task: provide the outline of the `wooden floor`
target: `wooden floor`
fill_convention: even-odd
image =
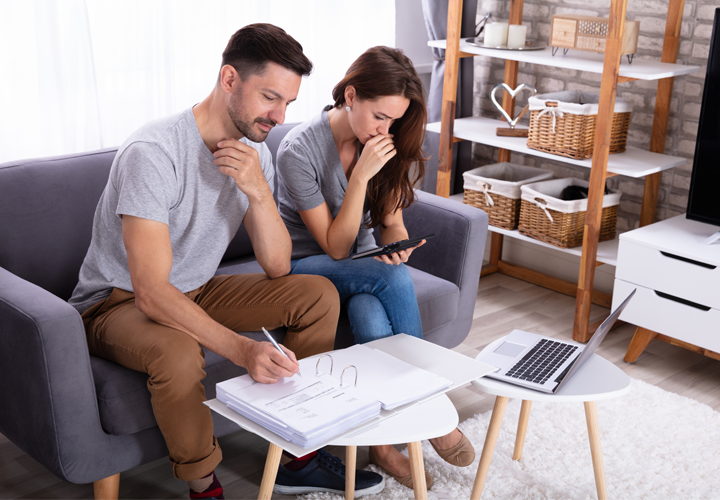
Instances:
[[[472,327],[468,339],[455,350],[473,357],[489,343],[516,328],[565,339],[571,338],[575,302],[573,298],[499,274],[494,274],[481,279]],[[629,375],[681,395],[694,399],[720,410],[720,362],[655,340],[633,365],[621,361],[635,328],[626,324],[610,333],[599,349],[599,353],[620,367]],[[92,485],[76,485],[59,480],[0,434],[0,499],[92,498]],[[220,438],[224,459],[217,472],[224,488],[226,498],[256,499],[268,444],[250,433],[240,431]],[[130,499],[165,498],[187,498],[187,484],[173,478],[169,461],[161,459],[123,473],[121,477],[120,497]],[[452,392],[449,396],[457,408],[461,421],[492,408],[494,399],[468,386]],[[602,319],[609,311],[594,305],[591,314],[591,322]],[[367,466],[367,449],[358,448],[358,467]],[[344,450],[337,448],[328,450],[343,458]],[[277,499],[294,498],[277,494]]]

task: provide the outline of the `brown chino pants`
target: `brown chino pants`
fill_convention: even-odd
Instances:
[[[220,448],[213,434],[211,411],[203,403],[206,399],[201,381],[205,377],[203,352],[197,341],[185,333],[156,323],[136,308],[134,293],[115,288],[107,299],[93,306],[82,315],[86,331],[90,353],[117,363],[128,368],[149,374],[148,385],[155,418],[167,444],[175,477],[187,481],[203,477],[215,469],[222,457]],[[330,281],[320,276],[292,275],[272,280],[264,274],[219,275],[198,289],[185,294],[215,320],[233,331],[259,331],[263,326],[269,329],[286,326],[285,346],[294,351],[298,359],[333,349],[340,306],[337,291]]]

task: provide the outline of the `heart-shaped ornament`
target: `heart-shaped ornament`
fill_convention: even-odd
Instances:
[[[514,129],[520,118],[528,111],[528,105],[525,106],[520,114],[515,119],[511,119],[507,112],[503,109],[501,104],[497,100],[495,96],[497,90],[502,89],[508,93],[509,93],[512,98],[515,98],[517,94],[524,90],[529,90],[533,96],[537,92],[534,88],[526,84],[520,84],[516,89],[512,89],[505,83],[501,83],[492,88],[490,97],[493,103],[498,109],[503,117],[508,123],[511,129]]]

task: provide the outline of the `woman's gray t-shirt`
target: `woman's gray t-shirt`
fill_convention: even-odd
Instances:
[[[278,185],[278,209],[288,229],[293,245],[292,258],[296,259],[325,253],[304,223],[298,211],[306,211],[317,207],[326,202],[333,218],[337,216],[345,196],[347,181],[333,137],[327,113],[333,106],[326,106],[318,116],[292,129],[280,144],[277,155]],[[365,224],[370,217],[367,212],[358,233],[357,246],[358,253],[376,247],[372,229],[366,229]]]

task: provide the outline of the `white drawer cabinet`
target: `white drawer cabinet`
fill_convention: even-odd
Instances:
[[[716,357],[720,351],[720,243],[705,245],[704,241],[712,234],[717,231],[717,227],[689,220],[683,215],[622,234],[620,238],[617,270],[613,298],[613,309],[635,288],[639,290],[619,318],[638,327],[625,359],[632,363],[654,337]]]
[[[637,292],[621,315],[621,320],[699,347],[720,353],[720,310],[690,305],[665,296],[658,295],[656,291],[620,280],[615,281],[614,296],[625,297],[636,287]]]
[[[668,251],[650,247],[634,241],[628,241],[621,238],[619,248],[619,257],[616,273],[616,279],[673,295],[706,306],[716,309],[720,309],[720,267]],[[720,245],[716,246],[720,253]]]

